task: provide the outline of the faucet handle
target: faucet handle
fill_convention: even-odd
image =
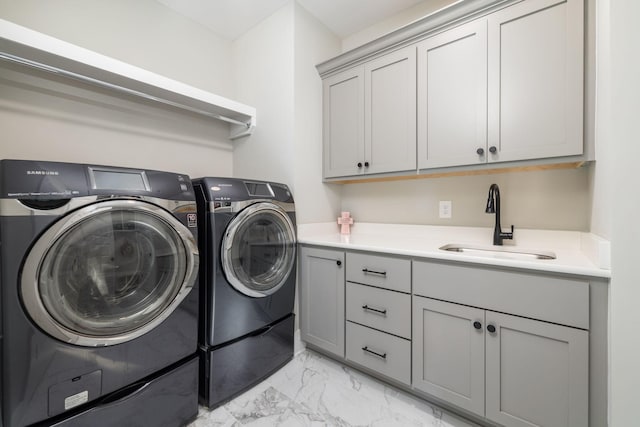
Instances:
[[[514,225],[511,225],[511,232],[502,232],[500,233],[500,237],[504,239],[513,239],[514,231]]]

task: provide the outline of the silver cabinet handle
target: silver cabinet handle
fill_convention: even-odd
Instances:
[[[368,274],[373,274],[377,275],[386,276],[386,271],[381,271],[371,270],[367,268],[363,268],[362,271],[363,273]]]
[[[362,350],[368,353],[386,360],[387,354],[387,353],[382,354],[369,349],[368,346],[364,346],[363,348],[362,346]]]
[[[381,314],[386,316],[387,310],[385,309],[378,309],[370,307],[366,304],[362,306],[362,309],[370,311]]]

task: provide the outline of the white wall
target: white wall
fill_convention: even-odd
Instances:
[[[322,184],[322,82],[314,65],[340,53],[340,40],[313,16],[302,7],[296,4],[295,11],[295,44],[294,48],[295,84],[294,100],[295,108],[294,132],[295,148],[293,161],[295,177],[294,183],[297,202],[297,219],[299,223],[307,223],[333,221],[339,215],[342,186],[334,184]]]
[[[342,208],[351,212],[355,221],[385,223],[425,224],[492,227],[496,216],[485,214],[489,186],[493,183],[499,184],[501,196],[501,221],[504,229],[513,224],[517,228],[579,230],[588,230],[588,170],[584,168],[575,170],[542,171],[425,179],[381,183],[349,184],[344,186]],[[452,201],[452,219],[439,219],[439,204],[441,200]]]
[[[608,28],[610,35],[610,76],[611,114],[605,126],[611,150],[613,167],[611,216],[612,220],[612,278],[610,286],[611,350],[611,426],[616,427],[639,425],[638,403],[640,396],[640,370],[638,363],[640,356],[640,311],[637,306],[640,301],[640,274],[638,270],[638,244],[640,240],[640,192],[637,187],[636,172],[640,155],[640,130],[638,126],[638,116],[640,112],[640,59],[638,53],[638,42],[640,35],[637,19],[640,14],[640,3],[636,0],[604,0],[604,7],[609,4],[610,18]]]
[[[2,65],[0,69],[0,127],[2,134],[0,145],[0,158],[10,158],[74,162],[135,167],[172,171],[197,176],[209,174],[216,170],[231,174],[232,147],[228,140],[228,127],[195,115],[176,112],[112,95],[63,79],[54,78],[44,73],[26,73],[23,67]]]
[[[292,160],[294,149],[294,10],[293,2],[285,6],[234,41],[232,45],[234,74],[236,82],[236,100],[254,106],[257,110],[257,126],[251,138],[236,141],[234,147],[234,177],[279,181],[293,187],[294,177]]]
[[[0,158],[38,159],[138,167],[179,172],[194,176],[232,174],[232,145],[228,138],[228,126],[216,121],[159,107],[48,75],[30,72],[17,66],[3,65],[0,69],[0,127],[2,131]],[[107,2],[96,0],[43,2],[35,0],[8,1],[0,0],[0,17],[16,23],[180,81],[225,95],[233,94],[229,44],[209,31],[152,0],[115,0]]]
[[[339,53],[340,40],[304,9],[292,1],[274,14],[233,42],[234,73],[237,85],[236,92],[238,100],[255,106],[258,112],[258,126],[250,139],[234,142],[234,176],[283,182],[291,187],[296,200],[297,218],[298,223],[330,221],[339,214],[340,206],[340,186],[322,183],[322,83],[314,65]]]
[[[205,28],[182,16],[154,0],[60,0],[52,1],[30,0],[0,0],[0,18],[7,20],[94,51],[226,97],[233,98],[233,79],[230,60],[231,44]]]
[[[611,159],[612,155],[610,136],[611,128],[611,61],[609,19],[609,0],[602,1],[598,0],[595,6],[596,26],[595,49],[596,53],[595,130],[595,151],[596,163],[592,166],[589,181],[591,193],[590,198],[590,210],[591,214],[590,231],[610,241],[612,233],[612,224],[611,217],[613,202],[613,181],[615,166]]]

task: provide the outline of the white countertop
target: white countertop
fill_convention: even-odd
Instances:
[[[335,223],[298,224],[298,242],[302,244],[316,245],[351,250],[373,251],[399,255],[500,266],[604,278],[610,278],[610,242],[590,233],[567,231],[516,229],[514,233],[514,240],[504,240],[504,246],[516,249],[550,251],[555,253],[557,259],[547,260],[510,258],[508,254],[496,254],[488,253],[480,255],[440,250],[441,246],[452,243],[492,247],[493,228],[389,224],[357,223],[351,226],[351,235],[341,235],[339,226]]]

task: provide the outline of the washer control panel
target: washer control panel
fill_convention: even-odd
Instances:
[[[142,169],[58,162],[21,160],[0,160],[0,198],[47,200],[56,199],[66,199],[91,195],[106,196],[147,196],[171,200],[191,200],[195,198],[191,181],[188,175]]]

